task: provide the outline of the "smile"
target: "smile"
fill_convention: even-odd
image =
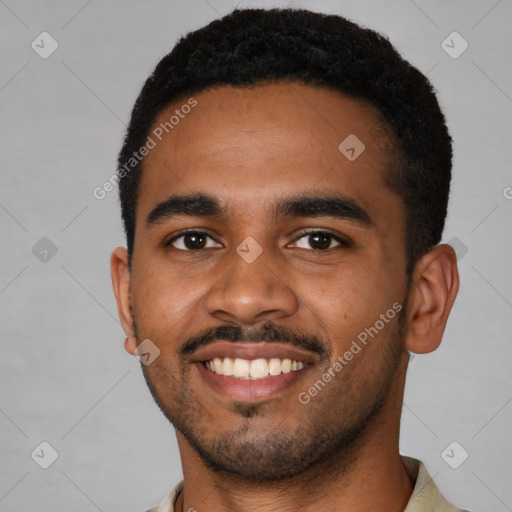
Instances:
[[[292,372],[302,369],[305,366],[303,361],[292,360],[288,358],[284,359],[276,358],[267,359],[261,358],[251,360],[238,358],[225,357],[223,358],[216,357],[203,363],[207,369],[219,375],[234,377],[234,378],[256,380],[266,378],[270,376],[275,376]]]
[[[198,349],[191,358],[200,375],[202,381],[210,390],[231,400],[247,400],[251,401],[269,399],[297,385],[299,380],[304,378],[307,373],[312,370],[319,361],[319,355],[292,344],[270,342],[228,342],[223,340]]]

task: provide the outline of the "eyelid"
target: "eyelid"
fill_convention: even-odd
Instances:
[[[339,243],[342,247],[352,247],[352,242],[350,239],[328,229],[324,228],[305,228],[301,230],[291,243],[295,243],[302,238],[308,235],[321,234],[325,234],[330,236]],[[220,243],[207,231],[196,228],[186,228],[173,235],[170,239],[164,241],[164,248],[169,246],[178,239],[189,233],[203,235],[213,240],[217,243]],[[182,249],[176,249],[185,252],[198,252],[208,249],[204,248],[202,249],[190,250],[186,251]],[[321,252],[325,252],[329,249],[321,251]],[[315,249],[311,249],[313,252]]]
[[[174,242],[181,237],[190,233],[202,235],[206,236],[211,239],[218,243],[215,239],[211,233],[206,230],[199,228],[188,228],[181,230],[177,233],[176,233],[171,237],[163,242],[164,247],[168,247]],[[197,252],[205,249],[199,249],[194,252]],[[191,252],[193,251],[188,251]]]
[[[306,235],[321,234],[325,234],[330,236],[338,242],[345,247],[351,247],[353,243],[349,238],[331,230],[327,228],[305,228],[299,231],[299,235],[294,239],[293,243],[297,242],[298,240]]]

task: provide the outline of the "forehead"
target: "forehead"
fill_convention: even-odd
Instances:
[[[174,102],[161,112],[153,124],[150,136],[156,143],[145,158],[139,192],[137,218],[143,217],[152,206],[172,194],[204,192],[218,196],[224,202],[247,210],[290,193],[304,193],[309,189],[335,191],[355,198],[371,211],[376,193],[383,200],[398,202],[398,198],[384,186],[383,175],[393,155],[386,132],[380,123],[377,111],[367,103],[344,96],[330,89],[290,82],[280,82],[248,87],[219,86],[192,96],[196,104],[186,97]]]

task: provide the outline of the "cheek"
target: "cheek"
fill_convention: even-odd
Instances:
[[[200,298],[198,289],[187,280],[175,273],[171,273],[157,265],[150,264],[132,269],[132,300],[138,328],[157,333],[172,332],[174,326],[178,326],[180,322],[185,320],[193,307],[197,307],[197,302]]]
[[[333,349],[336,353],[341,353],[348,349],[353,341],[361,333],[375,325],[382,315],[393,308],[393,304],[402,300],[400,290],[389,276],[389,272],[378,269],[376,265],[362,265],[358,267],[354,265],[344,271],[338,270],[335,276],[321,281],[314,279],[303,279],[300,288],[296,288],[296,293],[304,303],[306,310],[316,316],[318,324],[325,329],[327,337],[332,341]],[[391,318],[382,330],[384,334],[393,323]],[[393,319],[396,312],[392,309]],[[381,321],[377,327],[381,327]]]

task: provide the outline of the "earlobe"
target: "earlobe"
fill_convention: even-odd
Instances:
[[[421,258],[414,269],[408,304],[405,349],[415,353],[426,353],[434,351],[440,345],[449,315],[458,291],[459,283],[456,255],[452,247],[446,244],[442,244],[435,247]]]
[[[137,347],[137,342],[135,337],[133,336],[128,336],[130,337],[126,337],[124,345],[125,349],[129,354],[134,355],[135,355],[135,351]]]
[[[132,354],[132,345],[136,343],[133,330],[133,316],[131,304],[131,279],[126,248],[122,247],[118,247],[112,252],[111,259],[111,271],[112,283],[119,316],[123,329],[127,338],[125,342],[125,349]]]

